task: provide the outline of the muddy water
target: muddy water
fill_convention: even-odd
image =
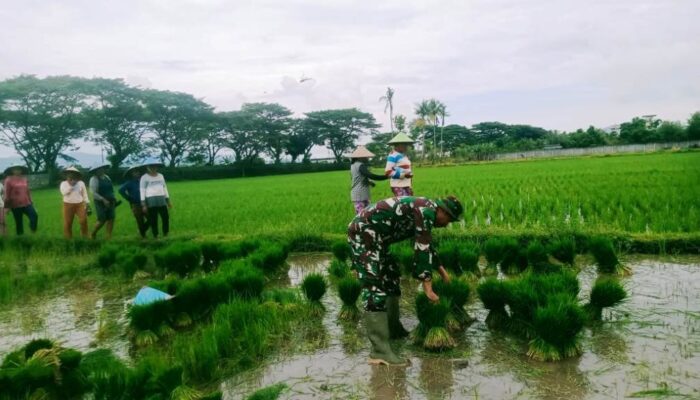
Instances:
[[[483,323],[486,313],[477,299],[470,302],[470,314],[478,319],[464,333],[456,350],[446,355],[429,354],[408,344],[396,343],[401,353],[412,361],[406,368],[373,367],[365,363],[368,350],[361,326],[338,325],[336,318],[340,304],[334,289],[323,298],[327,311],[323,320],[326,339],[313,348],[298,345],[299,352],[272,360],[262,367],[236,377],[222,384],[226,399],[238,399],[258,388],[283,381],[291,388],[282,397],[290,399],[469,399],[620,399],[635,396],[672,396],[678,398],[700,398],[700,260],[696,258],[655,260],[646,258],[627,259],[634,274],[624,280],[630,296],[626,303],[604,313],[606,323],[594,329],[586,329],[582,343],[585,352],[580,357],[556,363],[534,362],[525,356],[525,343],[490,332]],[[306,273],[325,270],[329,259],[324,255],[292,256],[290,272],[284,284],[297,285]],[[416,324],[411,303],[417,288],[416,283],[406,279],[402,283],[402,312],[404,325],[412,329]],[[584,266],[580,275],[583,301],[596,275],[594,266]]]
[[[131,297],[124,294],[137,290],[139,286],[124,288],[124,293],[113,293],[105,294],[100,288],[86,284],[79,287],[57,289],[51,293],[25,302],[13,304],[0,309],[0,360],[5,354],[22,346],[30,340],[38,338],[48,338],[56,341],[64,346],[86,351],[94,347],[109,348],[122,358],[128,358],[129,343],[124,334],[126,323],[125,303]]]

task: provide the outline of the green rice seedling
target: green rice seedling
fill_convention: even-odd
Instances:
[[[222,392],[218,391],[205,395],[204,395],[198,400],[221,400],[223,399],[223,395]]]
[[[116,261],[117,255],[119,252],[119,248],[115,246],[111,245],[104,245],[98,254],[97,263],[102,270],[106,270],[112,267]]]
[[[350,258],[351,252],[351,247],[345,239],[341,241],[337,241],[332,244],[331,249],[334,256],[340,261],[345,262]]]
[[[201,256],[201,251],[199,246],[194,243],[187,242],[183,243],[174,243],[158,251],[154,255],[156,266],[169,272],[176,273],[183,277],[190,273],[200,266]]]
[[[128,310],[129,324],[134,332],[147,331],[155,331],[164,323],[168,323],[173,311],[173,305],[170,299],[166,301],[159,301],[145,305],[134,305]]]
[[[480,283],[477,289],[477,293],[484,306],[489,312],[485,322],[489,328],[496,329],[503,329],[508,321],[508,315],[505,308],[508,295],[508,292],[503,282],[495,278],[489,278]]]
[[[303,291],[311,306],[314,313],[319,314],[324,311],[324,307],[320,301],[327,289],[327,285],[325,279],[322,275],[315,273],[306,276],[302,282],[301,286]]]
[[[339,315],[339,319],[349,321],[353,321],[358,319],[360,314],[356,304],[361,292],[361,284],[355,277],[346,277],[338,282],[338,294],[343,303]]]
[[[439,280],[434,281],[433,288],[435,292],[440,298],[444,298],[449,301],[451,307],[446,320],[446,326],[450,332],[458,332],[470,322],[474,320],[469,316],[464,308],[469,299],[470,293],[470,288],[469,284],[466,280],[458,278],[453,278],[449,283]]]
[[[147,254],[142,250],[135,248],[128,248],[123,250],[122,250],[117,254],[115,264],[117,268],[123,276],[129,278],[133,276],[138,270],[142,270],[147,265],[148,258]]]
[[[284,383],[278,383],[258,390],[246,398],[248,400],[277,400],[282,393],[288,389],[287,385]]]
[[[178,337],[174,340],[173,347],[175,350],[175,358],[183,366],[186,376],[191,380],[197,382],[208,382],[216,378],[220,356],[217,340],[216,329],[213,325],[205,328],[196,340],[183,336]]]
[[[346,277],[350,274],[350,269],[345,262],[338,259],[333,259],[330,264],[328,268],[329,275],[333,278],[338,279],[342,279]]]
[[[526,251],[527,258],[529,265],[533,267],[533,271],[537,272],[546,270],[550,263],[547,251],[540,241],[536,240],[532,240],[528,245]]]
[[[571,238],[565,237],[554,240],[550,243],[548,247],[548,252],[555,258],[561,262],[568,265],[573,265],[575,260],[576,252],[575,241]]]
[[[190,326],[193,322],[189,314],[185,312],[178,312],[173,319],[173,325],[178,328],[184,328]]]
[[[602,312],[603,308],[613,307],[621,303],[627,296],[627,292],[618,280],[610,278],[600,278],[595,283],[591,290],[589,303],[584,306],[584,308],[587,312],[591,321],[600,321],[602,318]]]
[[[27,343],[24,347],[24,355],[25,359],[29,359],[39,350],[46,349],[50,349],[54,348],[55,344],[54,342],[48,339],[34,339]]]
[[[90,384],[92,393],[92,397],[96,400],[104,400],[128,398],[139,398],[142,396],[132,395],[133,391],[129,389],[129,382],[132,381],[130,369],[108,349],[99,349],[86,353],[83,357],[79,366],[80,371]],[[138,385],[138,383],[132,382],[132,385]]]
[[[519,273],[527,267],[526,254],[524,258],[523,250],[516,239],[508,237],[504,237],[501,241],[501,252],[502,252],[500,265],[502,273]],[[522,265],[524,260],[524,266]]]
[[[503,259],[504,254],[503,251],[504,244],[502,239],[498,237],[494,237],[489,239],[484,243],[483,248],[484,253],[486,257],[487,263],[487,268],[495,269],[497,266]]]
[[[257,298],[261,295],[265,281],[263,273],[259,270],[242,261],[233,261],[226,270],[226,281],[231,289],[233,295],[248,299]]]
[[[463,272],[468,274],[473,277],[477,277],[480,276],[480,271],[478,266],[479,258],[479,248],[473,243],[464,243],[459,247],[458,251],[458,255],[460,268]]]
[[[416,298],[416,311],[419,321],[419,328],[417,328],[415,339],[427,349],[433,351],[441,351],[453,348],[457,345],[446,328],[446,319],[451,307],[449,303],[446,299],[442,299],[437,303],[432,303],[424,293],[420,293]]]
[[[153,345],[158,342],[159,338],[153,331],[149,330],[144,330],[136,333],[134,341],[137,347],[143,348],[144,347],[149,347]]]
[[[271,273],[278,272],[280,267],[284,265],[288,255],[288,251],[283,244],[274,242],[266,242],[259,247],[256,251],[249,256],[250,263],[257,268],[259,268],[267,273]]]
[[[629,270],[621,265],[618,259],[611,241],[607,237],[598,236],[590,239],[588,243],[588,247],[594,258],[598,266],[598,272],[606,274],[625,275],[629,275]]]
[[[536,309],[532,324],[534,336],[529,345],[528,356],[534,359],[544,361],[556,361],[581,354],[581,348],[579,342],[580,333],[583,327],[585,319],[585,314],[579,305],[567,295],[561,296],[555,295],[549,298],[546,305]]]
[[[440,243],[438,250],[440,261],[443,267],[452,272],[458,276],[463,273],[459,257],[459,252],[460,248],[456,242],[448,240]]]

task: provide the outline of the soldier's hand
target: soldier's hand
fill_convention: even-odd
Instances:
[[[423,281],[423,288],[424,292],[428,298],[431,302],[436,303],[439,301],[439,295],[435,294],[432,288],[432,282],[430,281]]]
[[[444,282],[449,283],[451,282],[451,278],[444,267],[445,266],[439,266],[438,269],[438,271]]]

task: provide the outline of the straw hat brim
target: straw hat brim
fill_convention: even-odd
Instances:
[[[415,141],[409,137],[409,136],[404,133],[399,133],[387,143],[391,145],[394,144],[413,144]]]
[[[83,177],[83,173],[81,171],[74,167],[71,167],[64,169],[62,172],[64,176],[66,176],[71,173],[74,174],[78,175],[79,179]]]
[[[92,173],[98,170],[111,167],[111,164],[107,163],[104,163],[91,168],[88,172]]]
[[[371,152],[363,146],[359,146],[347,157],[352,159],[355,158],[370,158],[375,156],[375,154]]]

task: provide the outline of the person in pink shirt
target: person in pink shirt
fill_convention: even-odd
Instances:
[[[34,208],[28,183],[26,176],[28,172],[28,167],[21,165],[13,165],[5,170],[4,191],[3,195],[5,208],[9,209],[13,215],[15,222],[16,230],[16,234],[20,235],[24,234],[23,216],[26,215],[29,220],[29,227],[32,233],[36,232],[38,225],[38,216]]]

